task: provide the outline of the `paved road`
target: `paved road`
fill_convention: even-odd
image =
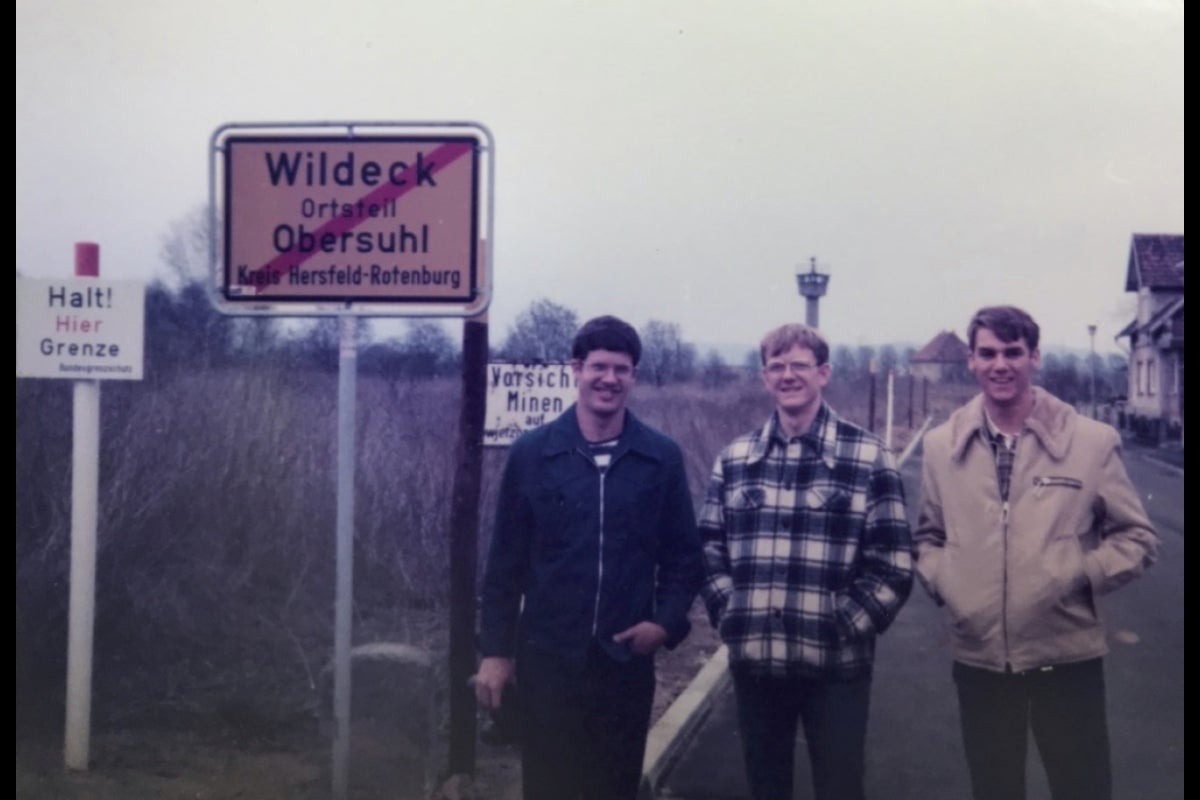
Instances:
[[[1184,786],[1183,585],[1183,491],[1181,470],[1164,467],[1146,458],[1146,451],[1130,449],[1125,462],[1163,541],[1159,564],[1142,579],[1101,601],[1109,627],[1111,652],[1105,661],[1114,767],[1114,795],[1117,800],[1181,800]],[[868,742],[867,794],[876,800],[955,800],[969,797],[969,785],[960,740],[949,653],[940,612],[918,587],[890,631],[879,640]],[[682,746],[660,784],[657,797],[684,800],[731,800],[748,797],[730,690],[726,681],[714,690],[708,717]],[[1050,800],[1043,772],[1031,752],[1028,800]],[[810,774],[802,743],[798,743],[796,798],[810,797]],[[915,506],[919,466],[915,458],[904,469],[909,496]]]

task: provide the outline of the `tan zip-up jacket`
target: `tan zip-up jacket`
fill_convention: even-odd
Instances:
[[[922,496],[915,536],[918,576],[937,602],[949,611],[955,659],[971,666],[1016,672],[1097,657],[1107,652],[1106,636],[1095,599],[1137,577],[1156,560],[1158,540],[1120,458],[1120,437],[1113,428],[1077,414],[1074,408],[1036,387],[1034,407],[1017,444],[1008,503],[1001,501],[993,452],[988,439],[981,394],[953,413],[949,421],[929,432],[924,441]]]

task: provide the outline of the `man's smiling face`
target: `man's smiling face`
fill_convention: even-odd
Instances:
[[[813,411],[820,405],[823,387],[829,382],[830,364],[819,364],[811,349],[797,345],[783,353],[769,358],[761,371],[764,384],[776,403],[778,409],[789,415],[802,415]]]
[[[968,357],[968,367],[976,378],[985,396],[996,408],[1010,407],[1026,396],[1032,384],[1032,377],[1041,360],[1037,348],[1031,350],[1023,337],[1011,342],[1004,342],[988,328],[980,328],[976,333],[974,346]]]
[[[632,358],[628,353],[598,349],[590,351],[582,361],[572,361],[572,368],[578,384],[578,403],[582,409],[598,418],[606,418],[621,413],[624,409],[628,394],[635,381],[635,370]]]

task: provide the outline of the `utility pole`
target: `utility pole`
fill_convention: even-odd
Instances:
[[[1096,367],[1095,336],[1097,329],[1097,324],[1089,324],[1087,327],[1090,339],[1089,372],[1090,370],[1090,393],[1091,415],[1093,419],[1097,418],[1096,383]]]
[[[869,398],[868,415],[868,431],[875,432],[875,417],[876,403],[875,396],[876,382],[875,378],[876,368],[875,358],[871,358],[868,363],[869,383],[869,389],[868,394]]]

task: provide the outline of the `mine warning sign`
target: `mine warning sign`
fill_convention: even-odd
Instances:
[[[522,433],[551,421],[571,406],[576,401],[577,385],[569,363],[531,364],[493,363],[487,365],[487,400],[483,439],[484,446],[508,446]]]
[[[414,306],[444,316],[477,314],[487,306],[486,243],[490,240],[491,146],[487,130],[475,125],[397,126],[307,126],[301,134],[288,129],[227,126],[214,135],[214,242],[221,242],[217,281],[218,302],[226,311],[239,312],[409,314]]]

